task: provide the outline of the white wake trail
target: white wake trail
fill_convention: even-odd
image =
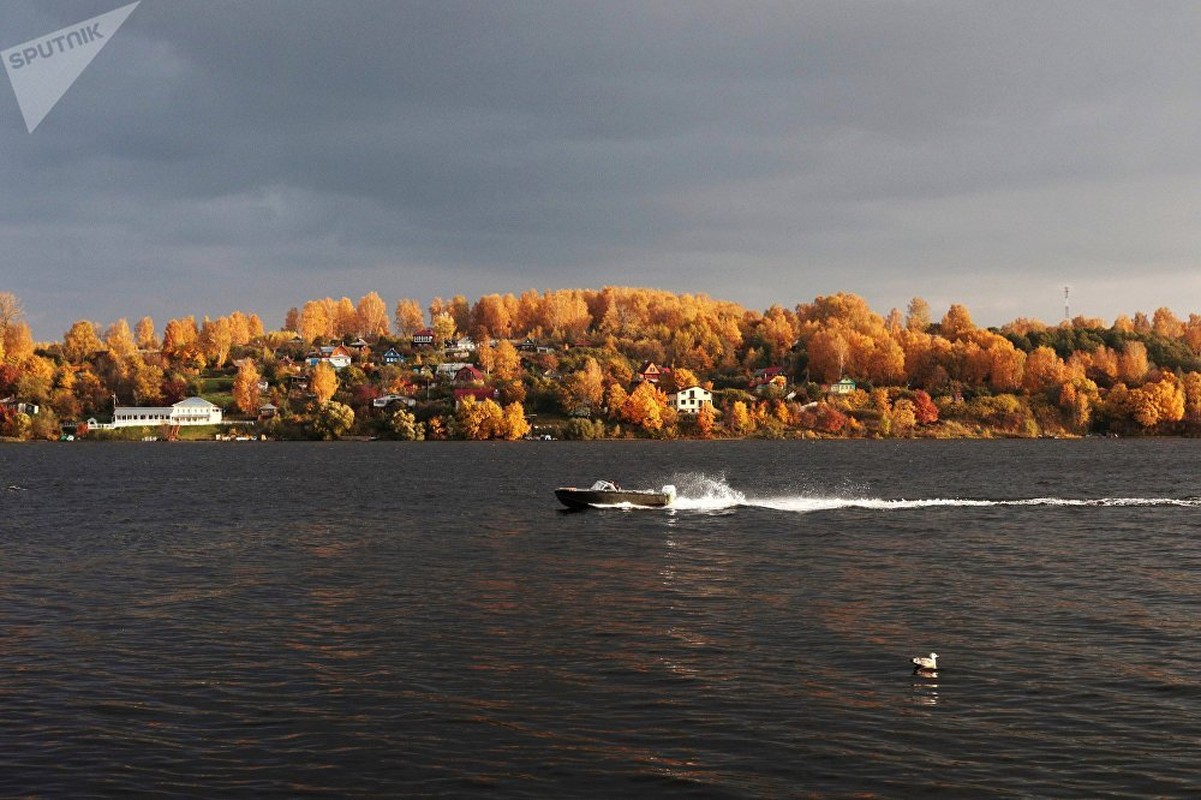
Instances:
[[[742,507],[760,508],[795,513],[807,513],[845,509],[860,509],[878,511],[895,511],[947,507],[1170,507],[1201,507],[1201,497],[1130,497],[1074,498],[1045,497],[1006,499],[932,498],[898,499],[817,495],[805,494],[760,497],[750,496],[730,486],[723,475],[712,477],[702,474],[686,474],[673,477],[679,491],[670,508],[680,510],[717,511]]]

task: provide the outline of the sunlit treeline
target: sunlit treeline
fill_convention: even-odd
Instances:
[[[115,394],[125,402],[167,403],[201,390],[203,371],[228,368],[236,359],[243,373],[236,405],[248,413],[262,397],[250,389],[265,375],[280,383],[279,354],[288,347],[297,358],[318,344],[359,339],[398,347],[428,365],[440,360],[441,346],[466,337],[481,345],[473,358],[501,399],[497,407],[476,408],[459,424],[472,430],[513,431],[520,409],[569,414],[601,436],[623,424],[656,436],[678,432],[744,434],[804,430],[835,434],[893,435],[940,431],[953,435],[1079,433],[1094,431],[1190,432],[1201,423],[1201,315],[1180,318],[1167,308],[1106,321],[1082,316],[1053,326],[1023,317],[1000,327],[980,328],[962,304],[936,314],[921,297],[881,315],[854,294],[841,293],[759,311],[707,296],[628,287],[607,287],[435,299],[427,304],[406,297],[390,305],[374,291],[358,299],[312,299],[290,310],[278,330],[266,331],[257,314],[236,311],[218,318],[172,318],[159,330],[148,316],[131,327],[124,318],[103,327],[88,321],[75,322],[58,342],[34,343],[17,297],[0,292],[0,395],[44,406],[59,420],[102,410]],[[374,395],[412,390],[422,383],[407,370],[365,362],[339,374],[322,396],[365,409]],[[691,382],[714,390],[714,407],[688,421],[674,417],[666,394]],[[637,384],[637,368],[646,361],[670,368],[657,394]],[[833,398],[825,387],[846,377],[856,382],[856,391]],[[520,357],[512,344],[529,339],[540,345],[542,355]],[[427,328],[434,347],[415,353],[410,339]],[[768,367],[780,374],[769,382],[751,380]]]

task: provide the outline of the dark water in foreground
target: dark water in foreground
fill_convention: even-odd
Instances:
[[[0,447],[0,795],[72,796],[821,797],[1188,797],[1201,793],[1201,441],[842,442],[403,444],[81,444]],[[677,510],[558,512],[550,489],[612,477],[629,486],[677,483],[682,499]],[[908,657],[934,649],[941,655],[938,676],[911,675]]]

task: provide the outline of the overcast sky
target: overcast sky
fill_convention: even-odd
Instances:
[[[0,91],[0,288],[21,296],[37,339],[59,338],[74,319],[113,320],[255,311],[276,328],[289,307],[319,296],[414,298],[617,284],[708,294],[759,309],[840,291],[859,293],[881,314],[922,295],[937,314],[959,301],[985,326],[1027,315],[1056,323],[1063,315],[1063,286],[1072,286],[1072,313],[1106,318],[1167,305],[1184,318],[1201,303],[1201,2],[1024,2],[616,2],[145,0],[33,134],[27,133],[11,86]],[[0,6],[0,50],[124,5],[122,0],[5,0]]]

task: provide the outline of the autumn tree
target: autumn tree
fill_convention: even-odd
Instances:
[[[158,343],[155,334],[155,326],[153,320],[150,316],[144,316],[137,324],[135,328],[135,340],[138,347],[147,350],[153,350],[158,349]]]
[[[639,426],[649,433],[661,432],[667,425],[674,423],[674,410],[669,408],[665,394],[648,380],[638,384],[625,401],[621,409],[621,419]]]
[[[809,338],[808,343],[809,368],[813,377],[818,381],[832,382],[844,377],[847,363],[850,353],[850,346],[842,331],[833,329],[820,329]]]
[[[131,376],[132,388],[136,402],[140,404],[156,404],[162,402],[163,396],[164,370],[156,364],[148,364],[140,358],[134,358],[131,363]]]
[[[96,352],[105,348],[99,336],[93,323],[85,320],[75,322],[64,335],[63,342],[63,354],[72,364],[81,364]]]
[[[197,340],[199,334],[194,317],[189,317],[169,320],[164,330],[162,346],[162,351],[166,356],[177,357],[183,354],[187,348]]]
[[[468,396],[461,401],[455,413],[456,429],[462,438],[470,440],[485,440],[493,438],[503,429],[505,417],[503,409],[494,401],[490,399],[477,400],[473,397]]]
[[[16,295],[10,292],[0,292],[0,339],[6,333],[9,327],[23,320],[24,314],[22,303]]]
[[[108,327],[105,333],[104,342],[110,352],[117,358],[126,359],[133,355],[138,351],[133,335],[126,320],[122,317]]]
[[[603,374],[598,362],[591,356],[586,358],[582,369],[569,375],[562,385],[562,403],[564,410],[571,414],[596,414],[602,406],[604,389]]]
[[[666,381],[661,384],[665,391],[682,391],[688,388],[700,385],[700,380],[692,370],[684,367],[676,367],[670,371]]]
[[[975,331],[976,327],[968,310],[965,306],[958,304],[952,304],[944,316],[940,324],[941,334],[946,338],[952,340],[964,337]]]
[[[19,321],[9,324],[5,332],[0,352],[5,362],[17,365],[25,363],[34,353],[34,345],[29,325],[23,321]]]
[[[900,398],[893,405],[891,419],[893,430],[900,435],[906,435],[912,432],[918,421],[914,402],[907,398]]]
[[[1146,376],[1149,369],[1149,363],[1146,346],[1142,341],[1129,340],[1125,342],[1124,347],[1118,358],[1118,378],[1127,385],[1138,384],[1142,382]]]
[[[916,390],[914,394],[913,403],[913,409],[915,420],[918,425],[930,425],[939,420],[939,410],[928,393],[922,390]]]
[[[906,327],[911,331],[922,332],[926,331],[929,327],[931,323],[931,313],[929,304],[921,297],[913,297],[907,307]]]
[[[1189,372],[1183,377],[1182,385],[1185,395],[1185,418],[1190,422],[1201,422],[1201,373],[1195,372]]]
[[[316,401],[319,406],[329,402],[338,389],[338,378],[334,367],[325,361],[321,361],[313,369],[310,380],[310,390],[316,397]]]
[[[499,381],[509,381],[518,379],[522,372],[520,355],[509,340],[501,340],[497,345],[492,354],[492,376]]]
[[[259,385],[261,377],[253,361],[245,358],[241,363],[234,381],[233,390],[233,395],[236,406],[245,414],[252,415],[256,413],[261,403],[260,390]]]
[[[433,327],[435,343],[436,346],[441,346],[455,339],[456,327],[453,316],[447,312],[443,312],[435,317],[433,321]]]
[[[330,303],[332,323],[332,329],[327,335],[331,337],[343,338],[358,334],[359,317],[357,308],[350,298],[345,296],[334,302]]]
[[[228,359],[233,343],[230,321],[227,317],[220,317],[215,320],[210,320],[206,317],[203,323],[200,336],[200,342],[201,350],[207,360],[215,367],[223,367]]]
[[[512,318],[509,308],[504,298],[496,293],[479,298],[472,308],[467,328],[468,333],[478,342],[484,343],[487,338],[493,336],[503,338],[511,337]]]
[[[298,322],[298,334],[307,342],[312,342],[332,335],[335,319],[328,304],[320,300],[310,300],[304,304],[301,310]]]
[[[1054,388],[1058,388],[1064,380],[1065,365],[1052,348],[1041,346],[1032,351],[1026,359],[1024,369],[1023,384],[1026,389],[1031,392],[1045,391]]]
[[[618,383],[613,383],[608,386],[605,394],[606,404],[610,417],[615,420],[621,418],[621,411],[625,403],[628,398],[628,394],[622,385]]]
[[[714,406],[708,402],[704,402],[695,417],[695,423],[698,431],[703,438],[707,439],[712,437],[712,433],[716,423],[716,412]]]
[[[386,336],[389,331],[389,325],[387,305],[374,290],[361,298],[356,309],[357,317],[357,326],[359,334],[363,336]]]
[[[1186,327],[1173,313],[1168,307],[1160,307],[1154,312],[1151,325],[1152,331],[1156,334],[1165,338],[1174,339],[1182,338]]]
[[[530,432],[531,427],[526,419],[523,405],[517,401],[504,406],[502,424],[498,432],[498,437],[510,440],[520,439]]]
[[[1170,423],[1180,421],[1185,414],[1185,393],[1183,388],[1174,376],[1168,375],[1157,381],[1148,383],[1130,392],[1134,420],[1144,427],[1150,428],[1162,423]]]
[[[415,300],[406,298],[399,300],[395,309],[395,330],[400,337],[408,338],[425,326],[424,317],[420,304]]]

